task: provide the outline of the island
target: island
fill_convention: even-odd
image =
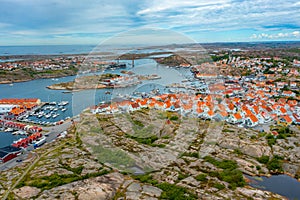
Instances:
[[[146,80],[151,80],[160,79],[161,77],[155,74],[149,75],[138,75],[120,76],[122,75],[108,73],[108,74],[95,75],[83,76],[78,77],[73,81],[69,82],[57,83],[46,87],[49,89],[56,90],[70,90],[74,91],[90,89],[95,89],[116,88],[120,88],[129,87],[141,83],[141,81]],[[131,74],[133,73],[126,72],[124,73]]]

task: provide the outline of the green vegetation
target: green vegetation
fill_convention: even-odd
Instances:
[[[87,179],[91,177],[95,177],[110,173],[106,170],[102,170],[102,171],[94,173],[87,174],[82,176],[79,174],[58,174],[56,173],[49,176],[45,176],[40,178],[36,178],[33,180],[25,180],[20,182],[17,186],[17,188],[19,188],[26,185],[39,188],[43,190],[49,190],[49,189],[63,185],[76,181]]]
[[[269,146],[271,146],[275,144],[277,139],[286,139],[286,137],[290,137],[292,134],[292,133],[289,128],[290,127],[281,126],[283,127],[275,128],[271,129],[278,132],[278,134],[275,138],[275,136],[271,134],[266,135],[267,143],[268,141]]]
[[[184,174],[180,172],[179,172],[177,180],[178,178],[179,181],[184,179],[188,177],[189,175],[188,174]]]
[[[151,125],[146,126],[142,125],[144,126],[137,125],[133,125],[134,137],[145,138],[152,136],[153,134],[154,125],[151,124]]]
[[[243,154],[240,149],[234,149],[234,153],[236,153],[238,155],[243,155]]]
[[[236,132],[234,130],[226,129],[224,129],[223,132]]]
[[[212,55],[211,57],[214,62],[219,61],[225,59],[229,59],[229,55],[227,54],[223,55]]]
[[[132,121],[134,134],[126,134],[126,137],[134,140],[138,142],[139,143],[148,145],[154,147],[164,148],[165,146],[165,144],[154,144],[155,141],[159,139],[158,136],[154,135],[153,133],[154,125],[150,124],[151,125],[146,126],[141,122],[137,120],[132,120],[129,118],[130,121]]]
[[[207,175],[205,174],[200,174],[195,177],[195,179],[198,181],[205,182],[209,179],[207,179]]]
[[[163,193],[162,193],[160,198],[162,199],[175,200],[192,200],[197,199],[197,196],[189,191],[189,190],[183,187],[168,183],[164,182],[165,183],[158,183],[158,181],[153,179],[153,177],[149,174],[144,174],[146,175],[141,175],[131,176],[135,179],[138,180],[143,183],[147,183],[155,186],[163,190]],[[186,176],[182,174],[181,177],[182,178]]]
[[[164,182],[156,185],[157,187],[163,190],[163,192],[161,195],[161,199],[176,200],[192,200],[197,199],[197,196],[189,191],[185,188],[180,186],[176,186],[176,185]]]
[[[170,120],[175,121],[179,119],[178,116],[172,116],[171,115]]]
[[[137,120],[133,120],[133,123],[138,126],[140,127],[144,127],[144,124],[141,122]]]
[[[271,160],[269,157],[270,156],[262,156],[259,158],[256,159],[260,162],[260,163],[265,164],[268,169],[273,172],[282,172],[283,170],[282,166],[282,162],[283,158],[279,156],[275,155],[274,156]]]
[[[213,186],[213,187],[218,189],[221,190],[225,188],[225,186],[224,185],[219,183],[215,183]]]
[[[99,145],[95,146],[91,146],[94,153],[95,156],[96,154],[98,161],[100,161],[102,163],[109,163],[116,167],[124,166],[126,167],[133,166],[135,163],[135,161],[127,155],[124,151],[117,149],[104,148],[103,146]]]
[[[273,146],[276,142],[276,138],[271,134],[267,134],[269,135],[266,135],[267,142],[270,147],[272,147],[272,144]]]
[[[256,159],[261,163],[264,164],[267,164],[269,161],[269,156],[266,156],[264,155]]]
[[[282,160],[284,160],[280,157],[275,155],[267,164],[267,168],[272,171],[278,172],[282,172],[283,171],[282,164]]]
[[[190,157],[199,158],[199,153],[197,152],[184,152],[181,156],[181,157],[184,156]]]
[[[84,168],[83,166],[80,166],[76,168],[72,168],[68,165],[64,163],[63,164],[61,160],[60,159],[59,164],[62,165],[62,169],[63,168],[74,173],[75,174],[76,174],[80,175],[82,171]]]
[[[133,139],[142,144],[144,144],[152,146],[156,146],[157,145],[153,144],[157,139],[158,141],[158,137],[153,135],[149,137],[145,138],[142,138],[129,135],[126,135],[127,138],[129,138]]]
[[[232,170],[237,168],[238,167],[236,162],[235,161],[227,160],[218,161],[215,159],[209,156],[206,156],[204,159],[205,161],[210,163],[214,165],[219,168],[224,169],[230,169]]]
[[[228,183],[229,183],[229,188],[234,190],[237,187],[242,187],[246,184],[245,183],[242,172],[236,168],[238,167],[237,162],[229,160],[225,160],[219,161],[209,156],[207,156],[203,159],[208,162],[209,162],[219,168],[223,169],[223,171],[217,172],[210,172],[209,175],[217,178]]]
[[[138,175],[134,176],[133,174],[132,178],[133,178],[137,180],[138,180],[143,183],[147,183],[153,185],[157,185],[158,183],[158,181],[153,179],[153,177],[149,174],[145,174],[143,175]]]

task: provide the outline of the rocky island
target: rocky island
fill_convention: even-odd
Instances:
[[[78,77],[73,81],[69,82],[59,83],[48,86],[47,87],[48,89],[59,90],[79,90],[94,89],[115,88],[120,88],[127,87],[141,83],[141,81],[146,80],[150,80],[159,79],[161,78],[157,75],[153,74],[154,75],[133,75],[130,72],[131,76],[121,76],[117,74],[103,74],[99,75],[83,76]]]

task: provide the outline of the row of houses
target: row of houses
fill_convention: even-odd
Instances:
[[[70,56],[66,57],[62,56],[64,57],[60,57],[48,59],[30,61],[28,60],[21,60],[9,61],[0,63],[0,70],[5,70],[10,71],[15,69],[26,68],[30,68],[38,71],[45,70],[57,70],[68,69],[70,65],[71,66],[79,65],[82,61],[83,57],[74,56]]]
[[[0,120],[0,127],[8,128],[12,128],[18,130],[22,130],[33,134],[34,133],[41,132],[42,130],[42,128],[38,126],[34,126],[21,123],[10,121],[4,120]]]
[[[256,98],[252,100],[246,100],[236,97],[225,98],[221,95],[201,95],[201,94],[193,96],[186,94],[162,94],[151,98],[137,99],[130,101],[115,102],[110,104],[106,104],[92,107],[91,110],[92,113],[102,113],[107,114],[134,111],[143,108],[149,108],[174,112],[178,112],[186,116],[190,115],[202,118],[221,120],[236,124],[239,123],[245,126],[251,127],[266,123],[273,121],[279,121],[288,124],[294,123],[299,124],[300,122],[300,109],[296,100],[289,100],[277,102],[271,99],[265,99]]]
[[[5,115],[5,118],[8,119],[15,119],[19,116],[25,115],[27,111],[30,111],[35,109],[39,106],[41,105],[41,100],[37,98],[25,98],[21,99],[13,98],[10,99],[6,98],[4,99],[0,99],[0,115]]]
[[[25,148],[29,145],[28,144],[32,143],[42,137],[42,134],[39,132],[32,134],[29,136],[25,138],[22,138],[17,141],[14,142],[11,146],[19,148]]]

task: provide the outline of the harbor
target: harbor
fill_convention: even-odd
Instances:
[[[150,94],[155,95],[158,91],[162,93],[168,92],[167,85],[177,82],[180,82],[188,77],[192,77],[192,73],[187,69],[176,69],[157,64],[153,59],[143,59],[139,60],[136,60],[134,68],[130,66],[130,61],[121,61],[122,63],[126,63],[128,67],[126,68],[138,76],[149,77],[137,84],[127,87],[99,89],[100,90],[94,89],[77,91],[59,90],[51,90],[46,87],[59,82],[68,82],[76,80],[76,76],[70,76],[52,79],[41,79],[25,82],[15,83],[11,86],[8,84],[0,84],[0,96],[6,96],[12,98],[34,98],[38,97],[41,101],[40,105],[32,110],[22,115],[16,119],[17,122],[46,127],[59,124],[82,112],[84,109],[102,102],[109,102],[113,99],[123,99],[130,98],[134,96],[141,96]],[[12,144],[12,142],[27,136],[23,133],[10,130],[10,132],[5,132],[5,134],[0,134],[0,138],[3,142],[3,146]],[[108,68],[103,72],[97,72],[96,74],[111,73],[121,75],[124,70],[123,68]],[[96,73],[87,73],[86,76],[95,74]],[[149,74],[156,74],[156,76],[149,76]]]
[[[70,103],[68,101],[54,102],[49,102],[43,103],[43,105],[34,111],[28,113],[24,115],[17,118],[17,121],[30,123],[42,125],[47,126],[51,125],[55,125],[60,122],[66,120],[70,118],[71,117],[66,114],[66,112],[69,108],[66,106]]]

